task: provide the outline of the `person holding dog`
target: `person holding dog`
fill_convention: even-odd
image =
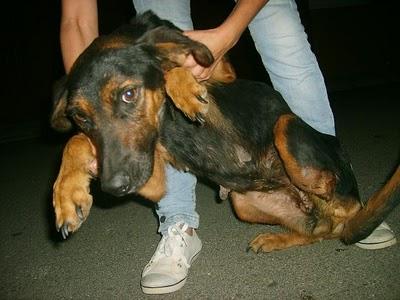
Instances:
[[[279,91],[292,110],[311,126],[325,134],[335,135],[334,118],[330,107],[324,80],[315,56],[311,49],[294,0],[237,0],[231,13],[220,26],[207,30],[194,30],[190,14],[190,0],[133,0],[136,13],[142,13],[150,9],[161,18],[168,20],[184,31],[187,36],[204,44],[211,50],[217,63],[236,43],[244,31],[248,27],[274,88]],[[162,237],[152,258],[143,270],[141,284],[143,292],[149,294],[160,294],[173,292],[181,288],[185,283],[191,263],[201,250],[202,244],[196,233],[199,223],[199,217],[195,209],[195,195],[196,177],[167,166],[167,193],[157,205],[156,211],[159,218],[159,231]],[[63,0],[60,33],[61,48],[65,71],[69,72],[75,60],[86,47],[99,35],[98,29],[97,0]],[[355,244],[363,249],[380,249],[393,245],[397,240],[387,223],[383,223],[366,239]],[[216,63],[208,68],[204,68],[196,63],[192,56],[188,56],[184,65],[191,70],[193,74],[199,81],[208,79]]]

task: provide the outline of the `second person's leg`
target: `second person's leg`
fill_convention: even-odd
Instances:
[[[179,171],[168,165],[166,171],[166,194],[157,205],[156,213],[159,219],[159,231],[163,236],[153,256],[150,261],[143,270],[141,284],[143,292],[149,294],[160,294],[172,292],[181,288],[185,283],[190,265],[193,260],[201,250],[202,244],[195,231],[199,224],[199,216],[195,210],[196,206],[196,197],[195,193],[196,177],[189,173]],[[148,10],[152,10],[159,17],[170,21],[176,26],[183,30],[189,30],[193,29],[190,10],[190,1],[186,0],[133,0],[135,7],[136,13],[143,13]]]
[[[334,118],[331,110],[323,77],[315,56],[311,49],[294,0],[270,0],[249,25],[249,29],[267,72],[275,89],[279,91],[292,110],[306,122],[320,132],[335,135]]]

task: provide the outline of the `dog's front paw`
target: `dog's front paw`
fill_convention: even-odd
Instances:
[[[180,110],[189,118],[193,121],[199,121],[202,125],[205,121],[205,117],[208,111],[209,103],[207,99],[207,89],[195,79],[188,69],[179,67],[170,70],[165,74],[166,84],[166,90],[176,107]]]
[[[56,227],[57,231],[61,231],[63,238],[66,239],[70,232],[75,232],[86,219],[89,214],[92,203],[92,197],[89,192],[87,187],[75,183],[71,183],[68,179],[64,180],[60,179],[55,184],[53,192],[53,205],[55,210],[56,220]]]
[[[97,162],[95,149],[88,137],[83,134],[79,134],[74,136],[69,140],[64,149],[62,161],[59,173],[53,187],[53,206],[55,210],[56,220],[56,227],[59,232],[60,229],[64,239],[68,236],[69,232],[75,232],[87,218],[92,204],[92,197],[90,194],[90,180],[97,175]]]

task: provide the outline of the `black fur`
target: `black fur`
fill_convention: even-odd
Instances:
[[[244,80],[238,80],[229,84],[220,84],[212,87],[208,90],[222,114],[233,126],[233,130],[238,134],[233,136],[222,130],[217,129],[206,122],[204,126],[200,126],[190,121],[180,113],[174,120],[170,114],[165,115],[162,127],[161,141],[176,158],[198,176],[206,177],[222,186],[239,191],[259,189],[266,190],[272,187],[276,187],[276,172],[272,172],[261,167],[258,160],[259,156],[267,150],[273,142],[273,127],[278,117],[283,114],[290,113],[290,109],[280,94],[264,83]],[[241,163],[238,159],[236,145],[242,147],[252,157],[251,161]]]
[[[164,84],[164,72],[180,64],[168,55],[173,51],[185,55],[192,54],[198,62],[206,66],[214,62],[211,53],[204,45],[190,40],[171,24],[147,13],[109,36],[99,38],[81,55],[72,69],[66,84],[66,92],[60,93],[66,103],[57,107],[65,108],[84,133],[90,137],[97,150],[102,184],[105,190],[121,195],[138,191],[152,177],[155,160],[154,155],[157,143],[161,143],[178,167],[187,168],[196,175],[205,177],[226,188],[241,193],[257,191],[268,207],[286,196],[279,210],[286,210],[300,220],[295,225],[282,218],[276,221],[298,233],[306,235],[310,242],[323,238],[340,238],[351,243],[371,232],[399,201],[398,195],[400,176],[399,169],[382,191],[362,210],[356,181],[346,154],[335,137],[317,132],[292,113],[280,94],[264,83],[242,80],[237,80],[229,84],[215,84],[209,86],[210,108],[203,127],[192,122],[176,109],[166,95]],[[137,92],[136,100],[128,103],[120,100],[129,81],[129,88]],[[62,124],[57,117],[63,118],[65,112],[57,108],[53,124]],[[115,190],[112,185],[123,177],[125,188]],[[85,111],[79,103],[84,98],[92,112]],[[103,96],[101,90],[111,82],[115,84]],[[159,47],[160,43],[171,43],[167,48]],[[147,91],[152,91],[151,96],[144,96]]]

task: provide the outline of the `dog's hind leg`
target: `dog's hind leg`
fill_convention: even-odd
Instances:
[[[97,162],[95,149],[88,137],[83,134],[79,134],[72,137],[65,146],[63,153],[62,161],[59,173],[53,187],[53,206],[55,210],[56,220],[56,226],[57,230],[61,230],[62,236],[66,238],[69,232],[73,232],[77,230],[88,216],[92,203],[92,197],[90,194],[89,187],[91,178],[97,175]]]
[[[267,192],[248,192],[241,194],[234,192],[231,193],[232,204],[237,215],[241,220],[253,223],[278,224],[290,230],[290,232],[280,233],[268,233],[259,235],[249,244],[249,248],[256,252],[260,251],[269,252],[296,246],[309,244],[321,239],[311,234],[316,226],[317,220],[311,212],[313,208],[309,208],[310,212],[304,211],[304,208],[299,207],[298,203],[301,203],[301,200],[295,198],[301,196],[296,194],[296,192],[288,188],[283,188]]]
[[[276,123],[274,129],[274,143],[285,168],[287,174],[293,184],[302,190],[318,196],[326,200],[330,200],[334,193],[337,181],[336,175],[333,171],[340,158],[334,159],[331,158],[337,156],[336,150],[336,146],[334,138],[320,133],[310,127],[299,118],[293,114],[285,114],[280,117]]]

